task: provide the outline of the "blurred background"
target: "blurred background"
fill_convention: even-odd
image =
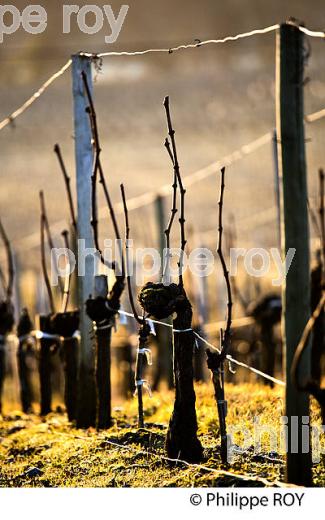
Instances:
[[[173,181],[170,163],[163,145],[166,133],[165,115],[162,103],[166,94],[170,97],[182,173],[185,177],[223,158],[275,128],[275,32],[238,41],[170,54],[137,57],[105,58],[100,71],[95,72],[94,92],[103,151],[103,162],[114,202],[120,202],[119,185],[124,182],[129,198],[152,192],[159,194],[159,188]],[[113,45],[104,44],[104,36],[109,33],[107,23],[98,35],[86,36],[73,22],[71,34],[62,35],[62,2],[42,1],[48,13],[48,29],[41,35],[28,35],[21,28],[15,35],[6,37],[0,47],[0,70],[1,120],[23,103],[47,78],[64,64],[72,53],[80,51],[103,52],[113,50],[139,50],[152,47],[167,47],[212,38],[219,38],[283,22],[291,16],[315,30],[322,30],[325,26],[324,4],[322,0],[274,0],[270,2],[255,0],[198,1],[192,0],[137,0],[129,3],[130,7],[117,42]],[[0,214],[14,248],[19,274],[16,293],[17,309],[27,304],[34,314],[48,310],[40,271],[38,190],[44,189],[51,224],[69,219],[63,182],[53,150],[54,143],[60,143],[74,187],[75,175],[71,76],[69,70],[24,114],[0,133]],[[236,236],[235,247],[275,247],[279,246],[273,149],[271,140],[266,139],[265,144],[228,167],[225,201],[225,221]],[[204,179],[190,184],[187,193],[187,215],[189,247],[205,246],[215,250],[217,241],[217,202],[219,191],[218,171]],[[305,109],[306,114],[325,108],[324,42],[319,39],[307,39],[308,60],[306,64]],[[318,168],[325,165],[325,118],[306,126],[309,192],[312,206],[316,203]],[[187,281],[199,305],[203,297],[205,321],[223,319],[225,312],[225,290],[223,278],[218,271],[206,281],[205,287],[191,280]],[[131,233],[138,247],[159,247],[157,204],[151,203],[132,210]],[[237,282],[248,302],[272,288],[269,276],[253,281],[241,273]],[[101,238],[112,236],[109,218],[101,220]],[[239,318],[246,313],[237,301],[234,317]],[[164,201],[166,221],[169,216],[169,197]],[[16,0],[15,4],[21,11],[29,2]],[[111,4],[115,13],[119,11],[121,3],[113,0]],[[96,0],[97,6],[107,3]],[[128,301],[123,306],[128,311]]]

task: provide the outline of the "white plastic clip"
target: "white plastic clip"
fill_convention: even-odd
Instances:
[[[94,329],[95,331],[100,330],[104,330],[112,328],[115,328],[116,324],[115,321],[115,317],[112,317],[109,321],[106,319],[103,320],[97,323],[94,322]]]
[[[76,330],[73,334],[72,337],[78,340],[79,342],[81,339],[81,335],[80,330]]]
[[[152,320],[148,319],[147,321],[149,325],[150,329],[150,333],[155,336],[156,336],[156,333],[155,326]]]
[[[121,325],[127,325],[128,321],[127,317],[124,311],[121,309],[119,312],[119,320]]]
[[[141,355],[141,354],[146,356],[147,362],[150,367],[152,364],[152,353],[150,349],[147,348],[137,349],[137,353]]]
[[[136,390],[135,391],[134,396],[137,396],[139,386],[140,387],[142,387],[146,389],[150,398],[152,397],[152,393],[150,385],[147,380],[139,380],[135,381],[136,386]]]
[[[60,341],[60,342],[62,341],[62,337],[58,335],[45,332],[38,330],[37,330],[30,333],[36,337],[36,339],[44,339]]]
[[[236,374],[236,370],[233,367],[231,360],[228,360],[228,368],[230,373],[232,374]]]

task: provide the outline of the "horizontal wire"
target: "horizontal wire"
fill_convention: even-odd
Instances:
[[[325,32],[323,31],[313,31],[305,27],[301,26],[299,26],[299,30],[305,34],[311,37],[325,39]]]
[[[200,181],[216,173],[218,169],[224,166],[229,166],[256,151],[273,139],[273,132],[268,132],[227,155],[219,161],[214,162],[207,166],[189,175],[184,177],[184,184],[187,188]],[[164,196],[168,196],[172,189],[169,183],[162,186],[155,191],[147,192],[138,196],[128,199],[127,203],[129,211],[136,210],[151,204],[155,201],[158,195]],[[39,246],[39,233],[38,231],[14,243],[17,251],[24,251],[32,249]],[[325,117],[325,108],[317,112],[306,116],[305,120],[311,123],[321,118]],[[65,220],[54,222],[51,228],[53,234],[59,235],[66,224]],[[98,218],[103,219],[107,217],[107,206],[98,209]],[[116,214],[121,214],[123,211],[122,203],[119,203],[114,206]],[[259,215],[255,214],[256,220],[258,220]],[[264,209],[263,216],[266,211]],[[267,211],[271,211],[271,208]]]
[[[230,355],[227,355],[227,360],[232,363],[247,369],[256,374],[281,386],[285,386],[284,382],[269,375],[249,365],[237,360]],[[50,335],[36,329],[29,334],[37,339],[56,339],[61,340],[65,339],[57,335]],[[195,331],[191,329],[188,331],[192,331],[196,338],[215,351],[220,353],[220,349],[208,341]],[[239,327],[245,326],[253,323],[253,319],[249,317],[244,318],[240,318],[237,320],[233,320],[233,328],[237,328],[237,322]],[[157,320],[147,318],[146,321],[169,328],[174,332],[180,332],[173,328],[173,325]],[[224,326],[224,321],[208,324],[210,329],[214,326],[215,330],[218,331]],[[117,311],[121,315],[135,319],[134,315],[132,313],[121,310]],[[77,337],[77,332],[72,336],[73,337]],[[142,315],[138,317],[142,320]],[[10,335],[14,337],[16,335]]]
[[[276,30],[280,25],[274,25],[266,28],[255,30],[245,33],[239,34],[235,36],[229,36],[219,40],[208,40],[196,43],[195,44],[181,45],[177,47],[166,49],[149,49],[142,51],[126,51],[102,53],[98,54],[81,52],[78,55],[90,58],[102,58],[108,56],[138,56],[153,53],[159,53],[163,52],[168,53],[172,53],[182,49],[188,49],[195,48],[209,44],[216,43],[224,43],[228,41],[233,41],[255,35],[262,34]],[[49,78],[24,104],[9,116],[4,119],[0,124],[0,131],[15,120],[19,116],[36,101],[52,83],[69,69],[72,63],[70,58],[67,63],[58,71]]]
[[[272,131],[263,135],[222,158],[221,160],[216,161],[205,167],[187,176],[185,176],[183,182],[185,187],[188,188],[194,184],[203,180],[212,175],[217,173],[218,170],[225,166],[229,166],[254,152],[272,140]],[[154,202],[158,195],[165,197],[169,195],[172,191],[172,187],[170,184],[166,184],[156,190],[157,191],[148,192],[139,196],[129,199],[128,204],[128,209],[133,210],[141,208]],[[99,209],[98,216],[99,220],[107,216],[107,207],[103,207]],[[115,207],[116,214],[123,213],[123,203],[118,203]]]
[[[257,29],[247,32],[219,39],[213,39],[202,41],[198,41],[194,44],[183,44],[175,47],[167,48],[148,49],[141,51],[114,51],[96,54],[94,53],[80,52],[79,55],[90,58],[98,58],[118,56],[139,56],[151,53],[168,53],[170,54],[181,50],[197,48],[203,46],[213,44],[221,44],[242,39],[275,31],[280,27],[280,24],[274,24],[274,25],[261,29]],[[23,105],[17,109],[10,115],[0,122],[0,131],[12,122],[29,108],[47,89],[52,83],[66,72],[70,67],[72,63],[72,59],[69,59],[66,64],[49,78]],[[305,27],[299,26],[299,30],[309,36],[317,38],[325,39],[325,33],[321,31],[313,31]]]
[[[285,386],[284,382],[265,373],[245,363],[241,362],[229,355],[225,358],[231,363],[244,368],[280,386]],[[39,339],[51,339],[64,340],[59,336],[46,334],[41,331],[35,330],[30,333],[30,336]],[[220,353],[220,349],[208,341],[195,331],[191,329],[188,331],[192,331],[196,338],[213,350]],[[253,323],[253,319],[249,317],[241,318],[237,320],[233,320],[233,328],[236,328],[236,322],[238,322],[238,327],[239,327]],[[169,328],[174,332],[180,332],[173,328],[173,325],[157,320],[147,318],[146,321]],[[217,332],[224,326],[224,321],[209,324],[210,330],[213,324]],[[130,317],[128,318],[136,319],[132,313],[123,310],[119,310],[118,313],[123,316]],[[78,338],[77,331],[72,337]],[[17,335],[11,334],[13,338]],[[142,315],[138,317],[142,320]]]
[[[152,53],[167,53],[171,54],[178,51],[183,50],[192,49],[212,44],[221,44],[242,39],[253,36],[267,33],[272,32],[280,27],[279,23],[271,26],[261,29],[257,29],[247,32],[235,35],[236,36],[229,36],[219,39],[213,39],[202,41],[197,40],[197,43],[191,44],[183,44],[175,47],[167,48],[156,48],[148,49],[140,51],[114,51],[99,53],[96,54],[92,53],[81,52],[80,55],[85,57],[96,58],[100,58],[118,56],[140,56]]]
[[[231,165],[248,155],[254,152],[266,144],[271,141],[273,133],[269,132],[256,139],[227,155],[219,161],[214,162],[207,166],[198,170],[190,175],[184,177],[184,186],[187,188],[200,181],[216,173],[222,167]],[[128,199],[127,202],[129,211],[139,209],[148,205],[154,202],[158,195],[163,196],[168,196],[172,189],[170,183],[162,186],[155,191],[148,192]],[[32,249],[39,246],[39,233],[38,231],[13,243],[17,251],[24,251]],[[66,221],[62,220],[56,222],[51,225],[51,230],[54,236],[59,235],[66,226]],[[101,220],[107,217],[107,205],[98,209],[98,218]],[[114,205],[115,214],[123,214],[123,206],[120,202]]]
[[[305,116],[305,121],[308,123],[312,123],[317,121],[325,117],[325,109],[322,109],[309,115]]]
[[[239,361],[232,357],[233,356],[228,355],[227,360],[236,365],[247,369],[256,374],[281,386],[285,386],[284,382],[265,373],[249,365]],[[220,349],[208,341],[197,333],[198,332],[193,331],[194,334],[198,339],[218,353],[220,353]],[[145,321],[151,321],[152,323],[164,326],[174,330],[172,325],[158,320],[148,319]],[[125,311],[119,310],[119,314],[125,316],[133,318],[131,319],[136,319],[133,314]],[[224,321],[215,324],[216,331],[224,326]],[[240,318],[241,322],[244,319]],[[139,318],[143,318],[140,315]]]
[[[277,481],[272,482],[262,477],[252,475],[252,476],[245,474],[238,474],[228,471],[220,469],[211,468],[200,464],[196,464],[190,463],[181,459],[173,459],[158,453],[154,451],[148,450],[149,451],[140,450],[128,444],[120,444],[116,442],[108,440],[105,436],[105,442],[113,446],[118,448],[127,450],[137,454],[141,454],[147,456],[149,455],[165,461],[170,462],[182,464],[190,468],[196,469],[200,469],[210,473],[213,473],[219,476],[226,476],[234,478],[247,482],[251,481],[263,483],[267,487],[271,487],[275,485],[280,487],[287,486],[284,483]]]
[[[190,463],[181,459],[173,459],[168,457],[153,450],[146,451],[142,449],[139,449],[129,443],[121,444],[108,438],[106,434],[99,434],[97,431],[96,435],[96,439],[104,442],[116,448],[117,450],[122,449],[141,455],[148,457],[149,455],[168,462],[172,462],[176,464],[182,464],[192,469],[201,469],[210,473],[215,473],[220,476],[222,475],[237,478],[244,481],[254,481],[263,483],[266,486],[293,487],[297,487],[297,486],[276,480],[272,482],[263,477],[260,477],[256,475],[243,474],[239,474],[220,469],[213,468],[200,464]],[[86,437],[86,436],[77,435],[67,432],[56,432],[59,436],[86,441],[91,441],[94,439],[90,436]],[[283,463],[283,459],[277,459],[272,457],[268,457],[262,454],[257,454],[260,456],[273,462],[279,462]],[[237,446],[235,447],[235,453],[245,455],[248,451],[239,451]],[[117,434],[125,432],[118,424],[116,426]],[[153,433],[151,429],[144,427],[142,430]],[[163,426],[167,428],[169,426],[164,424]],[[155,426],[154,422],[151,426]]]
[[[15,120],[19,116],[25,112],[47,89],[52,83],[66,72],[70,68],[72,61],[70,58],[67,63],[58,71],[49,78],[26,102],[9,116],[4,119],[4,120],[0,122],[0,131]]]

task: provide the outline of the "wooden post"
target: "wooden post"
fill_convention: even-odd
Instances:
[[[157,329],[158,357],[157,362],[157,369],[153,384],[153,390],[157,390],[162,379],[166,379],[169,389],[173,388],[173,365],[172,361],[173,353],[173,346],[172,329],[164,326],[159,326]],[[160,195],[158,195],[155,201],[155,210],[157,226],[158,240],[158,245],[162,264],[161,265],[161,277],[163,273],[164,249],[166,245],[165,242],[165,229],[167,220],[165,216],[165,211],[164,198]],[[161,321],[163,321],[171,325],[172,323],[171,317]]]
[[[277,132],[275,129],[273,133],[272,144],[273,159],[274,169],[274,179],[275,199],[277,211],[277,226],[278,236],[277,245],[281,245],[281,214],[280,193],[280,189],[279,168],[278,147],[278,143]]]
[[[75,270],[71,277],[70,282],[70,292],[69,297],[70,307],[75,310],[78,306],[78,277],[76,272]],[[71,226],[70,224],[70,247],[75,254],[77,254],[78,245],[77,240],[77,231],[72,224]]]
[[[6,341],[5,336],[1,335],[0,336],[0,416],[2,412],[2,400],[3,388],[5,376],[5,357]]]
[[[96,373],[98,400],[98,406],[97,429],[107,429],[112,425],[111,408],[111,344],[112,328],[111,326],[100,329],[99,324],[96,332],[97,342],[97,354]],[[95,276],[94,287],[94,298],[102,298],[106,300],[108,295],[108,281],[107,276],[103,275]]]
[[[65,380],[64,387],[64,399],[69,420],[71,422],[76,420],[77,414],[78,378],[78,368],[79,346],[79,342],[74,333],[79,329],[79,310],[54,314],[52,318],[51,323],[52,332],[62,338],[61,345],[61,349],[64,371],[64,376]]]
[[[52,412],[52,379],[51,360],[52,354],[51,350],[53,347],[54,341],[51,339],[41,338],[40,342],[39,363],[40,391],[40,412],[42,417]],[[50,322],[51,315],[40,315],[39,320],[40,330],[45,333],[52,333]]]
[[[310,314],[309,234],[308,223],[304,123],[303,90],[304,55],[303,51],[304,37],[302,32],[296,27],[290,24],[282,24],[277,35],[277,64],[276,101],[277,134],[279,139],[279,174],[282,181],[281,218],[282,249],[284,256],[291,247],[296,250],[295,255],[283,286],[283,340],[286,380],[286,415],[288,422],[288,448],[286,470],[286,481],[294,484],[308,486],[312,484],[311,462],[310,435],[304,435],[307,426],[302,427],[309,420],[309,398],[307,394],[298,391],[291,381],[290,372],[293,357],[301,336]],[[301,365],[300,378],[305,379],[310,374],[310,348],[306,348],[306,358]]]
[[[63,345],[64,361],[65,385],[64,393],[66,409],[69,421],[71,422],[76,419],[77,410],[78,382],[78,338],[70,337],[64,339]]]
[[[91,59],[74,54],[72,68],[73,86],[75,145],[78,209],[78,240],[84,240],[84,248],[94,248],[91,224],[91,182],[93,155],[91,131],[89,123],[89,118],[86,112],[87,102],[84,91],[81,72],[85,71],[90,89],[92,89]],[[85,311],[85,303],[93,289],[93,282],[95,261],[93,255],[88,255],[85,260],[85,271],[83,276],[78,276],[78,304],[80,312],[80,330],[81,336],[80,349],[79,388],[77,418],[77,426],[81,428],[87,428],[96,424],[96,398],[94,353],[90,334],[92,325]]]
[[[35,356],[34,343],[30,335],[34,327],[29,315],[27,309],[23,309],[21,313],[17,327],[17,334],[19,341],[17,353],[17,361],[20,386],[20,395],[23,413],[32,413],[33,388],[31,374],[31,372],[28,361],[29,356]]]
[[[17,361],[19,378],[20,386],[20,396],[22,408],[23,412],[27,414],[32,412],[32,386],[29,367],[28,366],[28,354],[26,351],[28,347],[28,339],[26,340],[19,341],[19,346],[17,354]]]

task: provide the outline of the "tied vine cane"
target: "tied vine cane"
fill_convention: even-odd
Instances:
[[[220,353],[212,352],[207,350],[207,358],[208,367],[212,372],[212,381],[214,386],[218,412],[221,441],[221,458],[223,463],[227,463],[228,442],[227,437],[226,419],[227,413],[227,401],[225,400],[224,373],[224,364],[230,349],[231,343],[232,306],[232,296],[229,275],[223,254],[222,244],[223,232],[223,205],[225,185],[225,168],[221,169],[221,184],[219,204],[219,226],[218,230],[219,236],[217,252],[221,262],[224,278],[226,283],[228,303],[227,304],[227,317],[225,330],[220,330]]]
[[[147,322],[144,314],[142,318],[139,318],[135,305],[133,296],[129,262],[129,249],[130,231],[127,205],[124,186],[121,183],[121,192],[123,204],[125,220],[125,239],[126,261],[126,275],[129,299],[133,315],[139,325],[139,333],[138,346],[136,358],[135,379],[135,392],[137,396],[138,404],[138,427],[143,429],[144,425],[143,396],[143,388],[145,386],[150,396],[151,394],[150,386],[147,381],[143,379],[145,357],[150,365],[150,349],[148,349],[148,338],[151,332],[150,326]]]

